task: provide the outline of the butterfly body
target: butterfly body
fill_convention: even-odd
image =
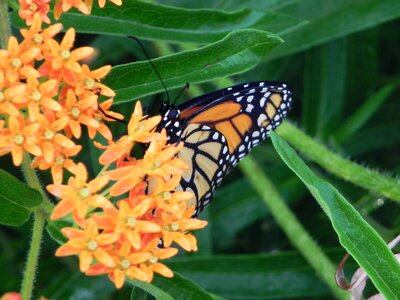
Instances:
[[[270,131],[276,128],[287,114],[292,101],[291,92],[284,83],[261,81],[238,85],[194,98],[177,106],[168,105],[164,107],[163,118],[159,128],[165,128],[171,142],[184,141],[184,146],[178,156],[188,164],[189,169],[184,172],[180,185],[180,190],[191,191],[195,194],[190,204],[196,205],[195,216],[202,210],[211,200],[216,187],[220,184],[222,180],[243,157],[249,153],[252,148],[264,140],[268,135]]]

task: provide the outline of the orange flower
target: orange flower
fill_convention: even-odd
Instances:
[[[90,47],[81,47],[71,51],[75,38],[75,32],[74,28],[70,28],[65,34],[60,44],[53,39],[48,39],[44,42],[49,51],[46,61],[40,66],[39,71],[42,76],[48,75],[51,78],[55,78],[59,80],[63,80],[70,85],[77,85],[78,75],[81,71],[81,66],[78,61],[93,54],[94,49]]]
[[[14,102],[28,107],[29,116],[29,120],[32,122],[36,121],[42,114],[43,111],[48,110],[56,111],[60,111],[62,107],[53,97],[57,95],[58,91],[58,86],[59,82],[57,80],[53,79],[40,83],[35,77],[29,77],[27,82],[25,94],[15,96],[13,100]]]
[[[81,13],[85,14],[89,14],[89,10],[85,3],[81,0],[57,0],[57,1],[54,7],[54,16],[56,20],[60,18],[61,14],[68,11],[73,7],[78,9]]]
[[[9,116],[8,123],[8,130],[4,130],[2,136],[0,136],[0,150],[2,147],[4,152],[11,152],[14,165],[18,166],[21,164],[24,150],[34,155],[39,156],[43,153],[38,145],[37,146],[39,138],[37,135],[37,133],[40,127],[38,123],[31,124],[27,124],[22,117]]]
[[[33,18],[32,25],[27,29],[21,29],[20,32],[24,39],[21,44],[24,49],[35,48],[39,48],[43,52],[49,51],[44,45],[44,41],[51,39],[60,32],[63,26],[59,23],[51,25],[42,31],[42,20],[40,14],[36,13]],[[38,60],[43,59],[42,53],[35,58]]]
[[[83,64],[79,76],[77,83],[75,87],[75,92],[78,96],[85,95],[86,90],[91,92],[99,90],[99,94],[103,95],[107,97],[115,97],[115,92],[106,86],[98,82],[107,75],[111,69],[111,66],[109,65],[104,66],[95,70],[90,70],[86,64]]]
[[[129,206],[128,202],[122,200],[118,201],[119,209],[117,209],[113,206],[104,208],[105,215],[99,216],[93,216],[100,227],[108,231],[112,230],[119,235],[123,235],[131,244],[133,248],[140,249],[142,245],[141,238],[141,233],[153,233],[161,231],[161,227],[157,224],[153,222],[143,220],[143,216],[152,208],[152,198],[145,198],[137,205],[133,207]]]
[[[105,176],[100,176],[87,183],[88,177],[87,171],[83,163],[78,163],[75,172],[75,177],[71,177],[68,181],[68,185],[52,184],[47,186],[47,190],[52,194],[62,199],[61,200],[54,209],[51,215],[51,219],[55,220],[61,218],[67,214],[72,213],[75,220],[79,221],[83,219],[91,208],[105,207],[106,205],[110,205],[109,200],[103,196],[95,193],[100,190],[108,183],[109,179]]]
[[[92,220],[88,220],[87,225],[83,231],[75,228],[63,228],[61,231],[63,235],[69,239],[69,241],[57,249],[56,256],[66,256],[79,254],[80,269],[83,273],[88,270],[94,259],[109,267],[115,266],[115,263],[105,247],[113,243],[117,240],[117,235],[114,233],[100,233],[96,223]]]
[[[183,216],[179,218],[172,214],[160,211],[156,211],[154,215],[159,216],[159,224],[163,227],[162,234],[162,238],[165,246],[169,247],[173,241],[174,242],[180,245],[184,250],[189,251],[197,251],[197,245],[196,238],[192,234],[188,233],[190,231],[203,228],[207,225],[208,222],[192,218],[191,217],[194,211],[194,207],[189,208],[191,209],[187,209]]]
[[[66,116],[69,118],[68,126],[66,128],[67,137],[72,135],[76,138],[80,138],[81,134],[81,124],[82,124],[97,130],[100,125],[98,121],[94,118],[94,112],[93,110],[97,108],[97,95],[92,95],[82,100],[77,98],[73,91],[69,89],[64,103],[63,103],[63,110],[56,115],[60,118]]]
[[[115,4],[116,5],[121,6],[122,4],[122,0],[108,0],[111,2]],[[98,0],[98,3],[101,9],[102,8],[105,6],[106,0]],[[91,1],[93,0],[89,0]]]
[[[50,8],[48,3],[52,0],[19,0],[20,8],[18,12],[19,15],[21,19],[25,20],[27,25],[31,25],[33,22],[34,16],[35,14],[39,15],[41,20],[46,23],[50,25],[50,20],[47,15]]]
[[[82,146],[78,145],[71,148],[65,148],[55,147],[53,155],[53,160],[49,163],[45,160],[44,156],[39,156],[34,158],[32,164],[33,169],[37,167],[41,170],[51,169],[52,178],[54,184],[61,184],[63,179],[63,173],[64,169],[68,170],[70,173],[74,174],[78,165],[69,158],[75,156],[81,151]]]
[[[11,87],[9,87],[6,85],[3,71],[0,70],[0,114],[10,115],[15,116],[19,116],[20,114],[19,108],[15,100],[19,97],[25,97],[25,92],[27,88],[26,84],[16,84]]]
[[[176,157],[183,144],[177,146],[173,145],[166,145],[166,137],[165,132],[162,135],[154,133],[151,142],[144,156],[143,160],[125,163],[121,163],[117,169],[105,172],[109,175],[111,180],[115,180],[117,181],[110,190],[110,194],[114,196],[120,195],[130,190],[141,180],[146,176],[152,176],[167,177],[171,174],[182,174],[187,167],[185,163],[180,159]]]
[[[134,111],[131,116],[128,126],[128,135],[121,137],[117,142],[113,143],[106,147],[108,149],[100,156],[99,160],[100,164],[104,165],[108,165],[120,159],[130,152],[133,147],[135,142],[142,142],[144,143],[149,142],[151,137],[158,134],[154,132],[155,129],[162,117],[158,116],[149,118],[143,115],[143,113],[140,101],[137,101],[135,107]]]
[[[85,274],[91,276],[104,274],[108,274],[109,278],[115,285],[118,288],[122,287],[125,281],[125,277],[132,279],[137,279],[142,281],[149,282],[149,279],[146,273],[141,270],[138,266],[138,264],[146,262],[151,257],[151,253],[145,252],[132,252],[132,248],[129,242],[124,242],[121,244],[119,244],[117,248],[114,252],[113,258],[115,263],[115,267],[108,267],[101,263],[93,265],[90,269],[87,270]]]
[[[20,78],[25,79],[31,76],[38,77],[39,75],[38,71],[34,67],[33,65],[35,57],[37,57],[40,52],[40,50],[36,48],[23,49],[19,44],[16,38],[12,36],[9,38],[7,50],[0,49],[0,69],[5,73],[5,77],[6,81],[10,83],[14,83],[18,82]]]
[[[146,274],[148,278],[148,282],[151,282],[153,278],[154,272],[159,274],[165,277],[173,277],[173,272],[166,266],[158,262],[162,260],[170,258],[178,253],[178,250],[175,248],[169,248],[157,249],[158,244],[158,240],[152,240],[146,248],[150,250],[151,256],[145,263],[140,263],[140,269]]]

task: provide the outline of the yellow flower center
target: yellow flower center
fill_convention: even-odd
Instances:
[[[44,134],[44,138],[48,140],[52,140],[53,139],[55,135],[54,131],[50,130],[46,130]]]
[[[86,88],[93,88],[95,83],[95,82],[92,78],[86,77],[84,80],[84,84]]]
[[[121,260],[121,265],[123,269],[128,269],[131,265],[130,261],[127,259],[125,258]]]
[[[161,162],[157,160],[157,162],[156,160],[153,164],[153,168],[156,169],[154,168],[159,168],[161,166]]]
[[[62,166],[64,164],[65,160],[66,159],[62,156],[57,156],[55,159],[55,163],[58,165]]]
[[[170,230],[173,231],[177,231],[179,228],[179,224],[175,223],[171,223],[173,224],[170,224]]]
[[[133,217],[129,217],[126,222],[128,225],[129,226],[135,226],[136,224],[136,219]]]
[[[0,91],[0,101],[4,100],[5,99],[4,94],[4,93]]]
[[[11,63],[12,67],[17,68],[21,67],[22,66],[22,62],[19,58],[15,58],[11,60]]]
[[[37,44],[39,44],[43,42],[43,37],[39,34],[35,34],[33,38],[33,41]]]
[[[148,259],[148,262],[152,264],[156,263],[158,260],[159,259],[155,256],[152,256],[152,257]]]
[[[24,136],[20,134],[16,135],[14,138],[14,142],[19,145],[22,145],[24,142]]]
[[[82,187],[84,188],[79,189],[79,194],[81,198],[86,198],[90,196],[91,194],[90,190],[86,187]]]
[[[179,228],[179,224],[175,223],[171,223],[173,224],[163,226],[163,228],[162,229],[166,231],[177,231]]]
[[[162,198],[166,199],[170,199],[171,197],[171,193],[167,191],[166,192],[162,192],[160,195]]]
[[[67,50],[62,50],[60,53],[61,57],[65,59],[69,59],[71,55],[71,52]]]
[[[34,91],[33,93],[32,91],[31,98],[32,99],[36,101],[39,101],[40,100],[42,96],[40,92],[36,91]]]
[[[78,108],[75,107],[71,109],[71,113],[73,117],[73,118],[77,119],[79,116],[81,112],[80,111]]]
[[[36,12],[38,9],[38,5],[37,7],[36,3],[32,2],[30,6],[29,5],[29,9],[33,12]]]
[[[94,240],[90,240],[87,244],[87,248],[89,251],[93,251],[97,249],[98,245],[98,243]]]

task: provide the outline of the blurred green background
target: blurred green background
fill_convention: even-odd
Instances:
[[[230,12],[248,8],[249,27],[265,30],[276,34],[286,41],[267,54],[251,71],[229,77],[236,83],[264,80],[279,80],[289,83],[294,93],[294,105],[288,119],[315,139],[347,158],[393,177],[398,176],[400,164],[400,103],[399,99],[400,65],[400,1],[376,0],[353,1],[349,0],[289,0],[285,1],[271,0],[208,0],[196,1],[164,0],[156,3],[191,9],[206,9]],[[228,299],[334,299],[330,291],[293,246],[271,216],[265,205],[237,167],[223,182],[212,203],[199,217],[209,221],[209,226],[198,234],[200,251],[173,259],[167,264],[173,269],[210,292]],[[275,185],[299,220],[336,266],[345,253],[327,217],[300,181],[283,163],[268,140],[253,150],[251,154]],[[58,299],[129,299],[132,288],[128,286],[118,291],[104,278],[89,278],[77,273],[77,258],[56,259],[53,255],[57,245],[47,234],[43,246],[35,294]],[[339,178],[313,163],[308,162],[315,172],[338,188],[341,192],[387,242],[400,231],[400,210],[397,203],[369,192]],[[19,289],[31,228],[29,223],[20,228],[0,227],[0,295],[7,291]],[[215,20],[211,26],[205,16],[203,23],[191,24],[191,20],[174,20],[179,31],[180,22],[193,30],[199,32],[199,43],[169,42],[165,40],[148,38],[134,32],[130,34],[143,39],[146,48],[152,58],[199,47],[223,37],[225,32],[236,30],[236,21]],[[77,45],[90,45],[98,49],[98,56],[91,66],[96,67],[106,64],[116,65],[145,59],[143,51],[130,39],[113,35],[98,35],[86,33],[78,36]],[[193,84],[179,101],[225,86],[229,82],[221,77],[202,84]],[[164,93],[141,97],[151,113],[157,113],[160,101],[166,98]],[[19,176],[19,172],[10,166],[10,157],[0,157],[1,168]],[[132,102],[124,102],[114,108],[129,117],[133,106]],[[93,151],[92,147],[78,158],[87,162],[94,158]],[[132,11],[133,15],[144,22],[151,22],[143,11]],[[125,132],[122,124],[111,124],[116,136]],[[220,28],[221,37],[212,37],[207,43],[207,32],[219,32]],[[182,88],[169,90],[172,100]],[[369,285],[367,294],[375,292],[373,286]],[[43,181],[48,182],[49,176],[43,173]],[[349,270],[354,269],[356,264],[349,262]],[[251,16],[260,20],[252,24]],[[239,26],[247,28],[244,20]],[[98,168],[94,162],[92,173]]]

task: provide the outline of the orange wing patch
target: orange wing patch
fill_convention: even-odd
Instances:
[[[190,123],[199,123],[203,124],[207,123],[215,123],[221,120],[228,119],[233,117],[238,114],[241,108],[241,105],[232,101],[224,102],[209,108],[203,112],[202,112],[190,121]]]
[[[229,102],[225,102],[210,108],[205,111],[200,113],[189,122],[192,124],[205,124],[214,128],[224,135],[227,140],[229,151],[231,155],[242,141],[242,137],[250,128],[252,124],[252,120],[248,115],[240,114],[241,105],[235,102],[231,101]]]

